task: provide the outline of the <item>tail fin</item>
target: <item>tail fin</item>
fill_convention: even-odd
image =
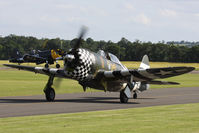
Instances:
[[[146,69],[150,68],[149,61],[149,59],[147,55],[144,55],[142,59],[142,61],[140,65],[139,69]]]

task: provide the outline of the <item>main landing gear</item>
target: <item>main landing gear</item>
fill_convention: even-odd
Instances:
[[[47,62],[45,65],[45,68],[49,68],[49,64]],[[56,64],[56,68],[60,68],[60,65],[58,64]]]
[[[56,64],[56,68],[60,68],[60,65],[58,64]]]
[[[49,68],[49,65],[47,60],[44,67],[47,68],[45,69]]]
[[[137,94],[136,91],[133,95],[133,99],[137,99]]]
[[[53,88],[51,86],[53,85],[54,75],[50,75],[47,83],[44,89],[44,91],[46,98],[47,101],[54,101],[55,97],[55,92]]]
[[[45,65],[45,68],[49,68],[49,64],[47,62]],[[57,62],[56,64],[56,68],[60,68],[60,66]]]
[[[45,65],[45,68],[49,68],[49,64],[47,62]]]
[[[120,102],[123,103],[127,103],[129,98],[128,98],[124,92],[124,91],[123,89],[120,93]],[[137,99],[137,94],[138,93],[134,92],[133,97],[133,99]]]
[[[56,61],[56,68],[60,68],[60,64],[59,66],[58,61]]]
[[[127,103],[129,98],[128,98],[124,92],[124,91],[123,89],[120,93],[120,102],[123,103]]]

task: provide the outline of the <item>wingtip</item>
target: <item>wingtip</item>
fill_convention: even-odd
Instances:
[[[2,64],[5,66],[9,66],[9,64]]]
[[[176,82],[168,82],[168,84],[173,85],[180,85],[180,83]]]
[[[4,66],[13,68],[17,68],[21,65],[9,64],[3,64]]]
[[[194,68],[196,67],[187,67],[188,72],[190,72],[196,69]]]

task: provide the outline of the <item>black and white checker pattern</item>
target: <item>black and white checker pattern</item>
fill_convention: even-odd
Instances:
[[[91,70],[91,66],[93,62],[94,61],[92,61],[94,57],[93,56],[95,55],[93,55],[88,51],[84,49],[78,49],[77,53],[78,51],[79,60],[81,65],[80,66],[76,66],[73,72],[69,72],[68,74],[73,78],[78,80],[82,80],[86,79],[87,76],[88,78],[89,73]]]

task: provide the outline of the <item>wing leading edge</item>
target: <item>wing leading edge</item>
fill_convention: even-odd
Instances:
[[[3,64],[5,66],[18,69],[20,70],[24,70],[33,72],[42,74],[50,76],[48,75],[55,75],[53,76],[57,77],[72,78],[63,71],[65,70],[55,68],[51,68],[37,67],[25,66],[19,65]]]

